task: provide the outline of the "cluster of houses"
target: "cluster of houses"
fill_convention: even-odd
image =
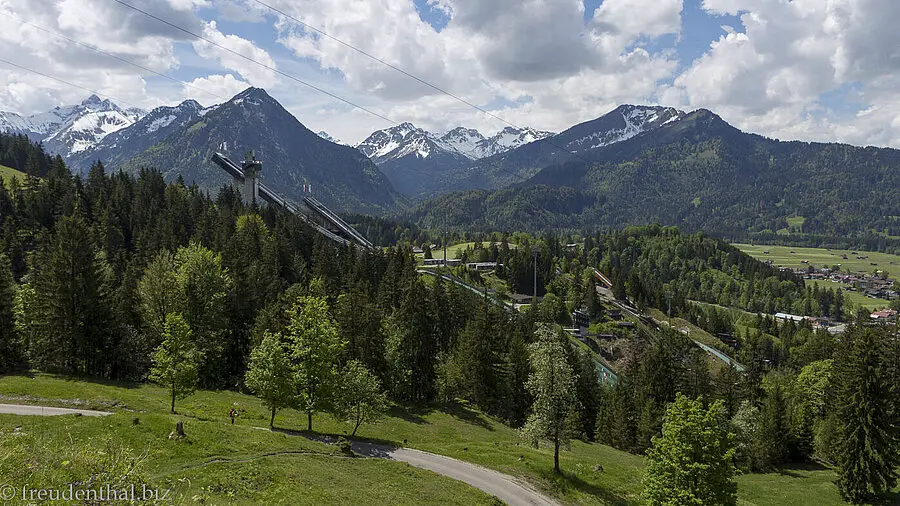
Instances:
[[[889,300],[900,297],[900,293],[895,290],[895,280],[881,275],[877,276],[869,274],[844,273],[825,268],[819,269],[810,267],[794,269],[786,267],[780,267],[780,271],[789,271],[808,280],[814,280],[829,281],[846,285],[845,290],[857,291],[871,298]]]

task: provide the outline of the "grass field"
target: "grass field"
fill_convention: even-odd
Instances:
[[[244,504],[250,503],[315,504],[489,504],[492,499],[467,485],[392,461],[342,458],[333,446],[259,428],[268,425],[268,414],[255,398],[231,392],[198,392],[177,404],[178,415],[168,415],[167,391],[157,387],[79,381],[42,375],[0,377],[0,401],[84,407],[119,411],[109,418],[0,416],[0,476],[17,485],[59,484],[85,478],[75,464],[84,462],[91,452],[103,451],[110,439],[131,449],[132,455],[147,455],[134,479],[173,490],[183,503]],[[407,441],[407,446],[480,464],[524,479],[568,504],[638,505],[644,459],[601,445],[576,442],[560,455],[564,477],[553,477],[551,448],[532,449],[516,431],[476,411],[457,405],[438,409],[395,408],[380,424],[360,427],[360,437],[397,442]],[[739,505],[842,505],[833,481],[835,476],[831,469],[812,468],[782,470],[774,474],[738,476]],[[350,428],[323,415],[316,415],[313,428],[323,433],[340,434]],[[304,428],[304,415],[286,410],[275,419],[277,428]],[[184,420],[188,439],[181,441],[166,438],[177,420]],[[226,411],[233,406],[244,410],[234,426],[229,425]]]
[[[0,181],[2,181],[6,184],[14,177],[18,179],[20,183],[25,180],[26,174],[15,169],[2,165],[0,165]]]
[[[734,244],[734,246],[756,258],[764,261],[772,260],[774,265],[795,268],[799,268],[811,265],[818,267],[841,264],[841,272],[870,273],[876,270],[885,271],[892,279],[900,278],[900,256],[874,252],[866,252],[859,250],[832,250],[821,248],[805,248],[781,246]],[[867,256],[867,259],[858,259],[857,256]],[[847,255],[847,260],[843,259],[841,255]],[[810,264],[801,263],[806,259]]]

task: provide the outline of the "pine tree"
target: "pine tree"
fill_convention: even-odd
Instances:
[[[897,481],[896,469],[900,464],[900,429],[894,412],[892,387],[885,358],[891,336],[885,328],[855,326],[845,333],[837,352],[834,364],[837,389],[838,417],[841,424],[841,450],[839,456],[839,477],[837,483],[843,497],[850,502],[858,503],[870,500],[894,487]]]
[[[9,258],[0,252],[0,373],[19,365],[19,351],[14,320],[14,303],[16,287],[12,274]]]
[[[63,370],[78,374],[94,374],[103,375],[107,372],[100,365],[107,356],[104,346],[108,320],[106,311],[107,305],[102,289],[101,277],[95,260],[88,227],[80,216],[66,216],[57,222],[52,239],[45,244],[37,258],[38,269],[35,276],[35,297],[37,317],[41,331],[35,344],[33,357],[38,365],[51,369]]]
[[[561,446],[567,446],[573,436],[577,434],[579,422],[577,408],[577,398],[575,390],[575,375],[566,358],[565,342],[551,326],[540,325],[535,333],[535,341],[529,347],[532,372],[525,386],[534,399],[530,415],[521,431],[536,447],[541,440],[549,440],[554,446],[554,472],[560,474],[559,451]]]

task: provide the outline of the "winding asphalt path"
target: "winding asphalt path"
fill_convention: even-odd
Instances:
[[[558,504],[550,499],[510,476],[466,462],[443,456],[413,449],[354,441],[352,445],[353,452],[370,457],[389,459],[407,463],[413,466],[431,471],[466,483],[496,497],[511,506],[524,506],[529,505],[554,506]]]
[[[31,416],[54,416],[79,414],[85,416],[106,416],[113,413],[90,410],[38,406],[34,405],[0,404],[0,414],[9,414]]]

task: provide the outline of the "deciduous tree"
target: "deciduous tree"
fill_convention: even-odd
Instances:
[[[736,505],[737,486],[734,480],[734,436],[728,430],[727,414],[721,399],[705,409],[701,399],[692,400],[679,393],[675,401],[667,408],[661,436],[655,437],[648,453],[648,463],[644,478],[644,495],[649,505]]]
[[[355,424],[351,435],[354,436],[362,423],[373,423],[378,421],[386,411],[387,405],[386,397],[382,390],[380,381],[360,361],[352,360],[344,368],[340,375],[340,380],[333,409],[336,418]]]
[[[559,450],[562,445],[568,445],[572,437],[577,434],[579,423],[574,373],[566,358],[565,342],[551,326],[540,324],[535,333],[535,341],[530,346],[530,359],[532,372],[525,386],[534,398],[530,415],[522,430],[523,434],[537,446],[541,440],[549,440],[554,445],[554,472],[560,473],[559,460]]]
[[[150,380],[171,389],[171,413],[175,414],[175,403],[177,398],[183,398],[191,394],[196,388],[198,381],[198,365],[202,358],[202,354],[192,342],[192,331],[180,314],[171,313],[167,316],[163,334],[163,341],[153,354],[153,365],[150,372]]]
[[[256,395],[271,412],[270,427],[274,427],[274,420],[277,410],[289,407],[294,403],[297,389],[295,372],[291,364],[289,355],[285,349],[282,336],[277,333],[273,334],[267,332],[262,341],[250,354],[249,365],[245,377],[246,386]]]

